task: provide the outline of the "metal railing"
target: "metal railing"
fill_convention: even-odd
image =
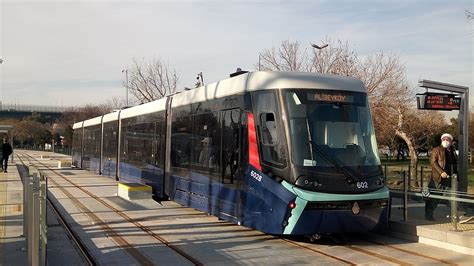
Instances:
[[[57,113],[62,113],[72,109],[75,107],[61,106],[56,106],[36,105],[16,104],[6,103],[2,103],[0,100],[0,111],[9,111],[30,112],[36,112]]]
[[[451,182],[450,187],[438,189],[428,187],[428,182],[426,182],[421,187],[417,187],[413,190],[411,186],[409,175],[406,171],[400,171],[400,180],[403,184],[403,188],[390,188],[391,202],[393,202],[393,198],[401,198],[402,202],[400,209],[402,211],[402,215],[401,221],[406,222],[410,220],[408,211],[409,207],[409,201],[415,199],[415,201],[422,202],[430,198],[433,199],[449,201],[450,211],[447,217],[450,221],[452,230],[457,231],[460,223],[460,214],[459,205],[464,204],[466,210],[469,203],[471,209],[474,205],[474,196],[464,192],[458,191],[458,177],[455,173],[451,177]]]
[[[27,172],[23,181],[23,201],[24,205],[23,212],[23,233],[26,243],[26,248],[28,252],[28,265],[38,266],[46,265],[47,257],[47,213],[46,209],[47,203],[47,177],[33,165],[26,165],[26,170]]]

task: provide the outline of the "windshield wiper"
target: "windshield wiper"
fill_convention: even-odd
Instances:
[[[308,140],[308,144],[309,142],[315,149],[325,160],[329,162],[341,173],[346,176],[346,180],[348,184],[352,184],[356,182],[356,181],[352,173],[342,166],[340,164],[336,159],[329,155],[324,151],[315,143],[311,140]]]

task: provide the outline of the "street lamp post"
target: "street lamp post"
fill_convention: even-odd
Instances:
[[[312,46],[313,48],[321,51],[323,49],[329,46],[327,45],[329,44],[324,44],[320,46],[315,44],[311,44],[311,48]],[[315,59],[313,59],[312,62],[312,64],[311,68],[315,68],[315,72],[317,71],[317,67],[315,65]],[[316,56],[316,50],[314,53],[314,56]],[[309,70],[312,71],[313,71],[313,69]]]
[[[130,106],[129,105],[128,89],[128,69],[126,69],[122,70],[122,74],[123,73],[125,72],[126,78],[126,86],[125,84],[126,90],[126,107]]]
[[[328,44],[321,45],[321,46],[315,44],[311,44],[312,47],[317,49],[320,50],[325,48],[328,47]]]

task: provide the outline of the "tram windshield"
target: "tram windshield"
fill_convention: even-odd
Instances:
[[[297,166],[304,167],[322,167],[326,166],[344,168],[348,168],[361,174],[374,170],[373,166],[380,166],[380,160],[377,153],[377,146],[367,97],[366,93],[359,92],[320,90],[295,89],[293,90],[285,90],[284,94],[289,121],[289,128],[293,163]]]

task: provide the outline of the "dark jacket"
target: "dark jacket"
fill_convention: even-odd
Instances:
[[[432,151],[431,158],[430,156],[430,161],[432,169],[432,178],[434,182],[438,182],[438,184],[441,180],[441,175],[444,171],[445,173],[446,157],[445,153],[446,149],[445,148],[441,146],[436,146]],[[454,155],[457,162],[457,156],[455,152],[454,151]]]
[[[5,158],[12,154],[12,148],[10,144],[8,143],[3,143],[2,148],[2,157]]]

